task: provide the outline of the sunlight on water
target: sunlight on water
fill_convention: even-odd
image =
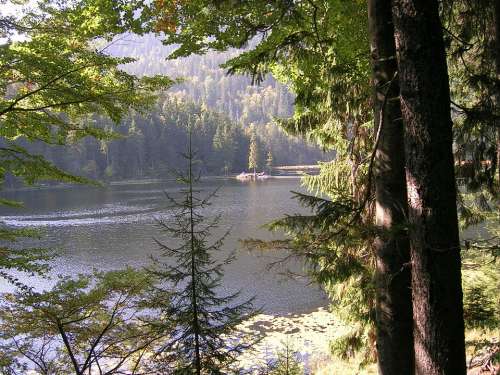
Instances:
[[[39,228],[43,232],[42,246],[56,249],[62,254],[54,263],[50,277],[90,272],[94,269],[107,270],[120,268],[127,265],[140,266],[148,264],[151,254],[157,254],[158,249],[152,238],[168,241],[155,225],[155,218],[161,217],[167,220],[171,214],[164,193],[179,195],[179,187],[171,182],[135,182],[118,184],[103,188],[90,187],[42,189],[32,189],[9,194],[9,198],[25,201],[25,209],[2,208],[0,220],[11,226]],[[224,254],[237,249],[237,259],[226,268],[223,288],[225,292],[243,289],[242,298],[256,295],[256,306],[263,306],[265,312],[275,314],[300,313],[312,310],[327,303],[324,293],[317,287],[309,284],[309,280],[305,277],[294,280],[288,280],[278,274],[285,268],[268,270],[267,264],[282,256],[276,252],[251,252],[242,249],[238,240],[248,238],[276,239],[277,234],[271,234],[262,228],[263,223],[300,210],[290,191],[300,189],[298,179],[286,179],[247,184],[231,180],[208,180],[203,183],[202,190],[207,193],[220,186],[220,190],[212,205],[202,213],[207,216],[222,214],[220,233],[231,226],[231,234],[228,238],[223,249]],[[47,288],[53,281],[38,278],[32,282],[39,288]],[[39,242],[28,240],[23,245],[40,246]],[[292,264],[293,271],[300,271],[302,265]],[[0,284],[1,291],[9,289],[5,284]]]

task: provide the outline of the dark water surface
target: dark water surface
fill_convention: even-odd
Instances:
[[[161,216],[167,219],[171,213],[163,193],[178,194],[180,187],[173,182],[141,181],[111,185],[103,188],[89,187],[54,188],[35,189],[3,193],[4,198],[21,200],[26,204],[24,209],[0,208],[0,219],[10,226],[39,228],[44,236],[39,242],[26,241],[25,245],[34,244],[58,249],[62,255],[54,262],[52,275],[72,275],[89,272],[93,269],[106,270],[121,268],[127,265],[140,266],[148,264],[150,255],[159,252],[153,238],[169,241],[158,229],[154,219]],[[299,179],[273,179],[256,183],[244,183],[231,179],[206,179],[200,187],[208,192],[220,186],[218,194],[211,207],[203,212],[208,216],[220,213],[222,217],[220,232],[231,226],[231,233],[225,243],[222,254],[236,249],[236,260],[226,268],[223,285],[227,292],[242,288],[244,296],[256,295],[256,305],[263,306],[265,312],[273,314],[301,313],[326,305],[327,301],[324,293],[305,278],[289,280],[277,274],[285,268],[268,270],[266,265],[280,256],[279,252],[250,252],[241,248],[238,240],[246,238],[279,238],[278,234],[272,235],[260,226],[270,220],[301,210],[289,191],[300,190]],[[41,288],[51,284],[49,280],[35,280],[30,281]],[[8,286],[0,279],[0,290],[7,290]],[[297,271],[303,267],[296,263],[292,268]]]

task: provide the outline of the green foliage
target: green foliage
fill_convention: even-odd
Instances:
[[[485,220],[468,231],[464,241],[465,245],[462,254],[462,259],[463,269],[462,273],[464,296],[464,316],[466,324],[468,328],[496,328],[500,322],[500,300],[498,294],[498,290],[500,287],[500,276],[498,272],[498,264],[500,252],[500,236],[498,224],[499,216],[498,210],[487,215]]]
[[[371,243],[375,233],[372,227],[373,215],[371,204],[372,172],[369,163],[373,150],[373,137],[370,100],[370,76],[365,3],[356,1],[265,2],[257,0],[248,2],[208,1],[187,4],[182,2],[174,9],[164,6],[160,17],[167,25],[165,43],[180,45],[171,57],[186,56],[192,53],[204,54],[210,49],[224,50],[249,44],[249,48],[223,65],[232,73],[247,73],[260,82],[268,72],[288,85],[296,95],[295,112],[292,119],[278,121],[288,132],[308,136],[337,151],[336,161],[321,165],[320,176],[306,176],[303,183],[312,191],[329,199],[299,196],[300,201],[313,210],[313,215],[293,215],[273,223],[270,228],[286,231],[290,239],[277,245],[307,259],[314,278],[326,286],[332,298],[332,307],[345,318],[360,324],[350,336],[336,346],[346,353],[351,348],[358,349],[370,341],[373,299]],[[493,182],[498,162],[496,158],[498,114],[495,109],[498,81],[494,74],[493,1],[485,0],[479,5],[469,1],[444,1],[442,11],[448,27],[452,91],[455,99],[456,151],[460,176],[465,178],[469,188],[487,187],[493,192]],[[484,209],[484,197],[477,195],[473,204],[461,202],[463,226],[477,225],[489,215]],[[488,251],[496,252],[498,239],[488,239]],[[470,165],[472,173],[463,175],[464,169]],[[476,247],[486,245],[475,240]]]
[[[173,50],[173,46],[162,46],[159,38],[149,34],[139,38],[128,35],[123,40],[110,47],[110,52],[117,56],[136,56],[137,62],[125,66],[126,71],[139,75],[147,73],[162,73],[177,77],[182,77],[182,81],[169,89],[169,96],[178,100],[192,101],[206,109],[225,114],[245,130],[254,125],[260,147],[259,154],[260,160],[266,160],[265,149],[272,149],[276,165],[310,164],[327,157],[316,147],[300,138],[288,135],[275,123],[274,118],[288,118],[293,112],[292,106],[294,98],[287,88],[269,76],[257,86],[251,86],[249,77],[238,75],[228,76],[219,65],[242,51],[230,50],[226,52],[209,52],[204,55],[193,55],[175,60],[166,59]],[[234,163],[228,166],[234,173],[247,169],[248,159],[237,167]],[[238,152],[246,158],[247,145],[242,144],[238,146]],[[220,169],[208,173],[221,173]]]
[[[161,95],[157,103],[147,114],[132,112],[117,125],[96,116],[93,120],[99,128],[114,130],[119,136],[114,139],[100,141],[88,138],[77,143],[61,147],[39,143],[29,144],[20,141],[20,145],[32,153],[37,153],[67,172],[83,174],[88,178],[103,180],[115,180],[147,177],[160,178],[164,176],[168,164],[175,165],[182,162],[179,152],[183,151],[182,140],[187,138],[186,130],[181,124],[185,123],[188,117],[198,117],[193,134],[193,142],[199,152],[199,156],[202,161],[201,167],[204,172],[211,175],[238,173],[248,168],[248,153],[250,136],[243,125],[230,120],[227,116],[188,101],[180,100],[173,94]],[[324,156],[318,149],[289,137],[277,127],[270,124],[254,126],[258,145],[258,159],[265,160],[265,150],[272,148],[277,161],[284,164],[303,162],[311,163]],[[10,178],[7,182],[17,186]]]
[[[6,1],[1,5],[17,10],[17,16],[9,16],[3,13],[0,17],[0,34],[2,38],[0,46],[0,188],[11,175],[30,185],[41,180],[55,180],[76,183],[89,183],[87,179],[75,176],[57,167],[41,155],[29,151],[27,146],[34,143],[56,145],[71,143],[89,137],[103,140],[112,138],[112,131],[98,127],[91,120],[91,116],[101,114],[117,124],[130,109],[142,110],[154,103],[157,91],[171,85],[172,81],[162,76],[138,78],[121,70],[119,65],[132,61],[128,58],[115,58],[106,54],[106,43],[118,34],[128,30],[138,30],[148,15],[147,10],[139,18],[134,15],[136,9],[143,7],[143,2],[115,2],[107,0],[90,0],[63,4],[58,1],[44,0],[37,2],[36,6],[21,8],[22,2]],[[41,264],[48,259],[45,251],[37,249],[29,250],[10,249],[5,244],[2,248],[1,276],[15,283],[19,283],[7,273],[11,270],[39,272],[45,270]],[[11,241],[26,235],[17,231],[8,232],[8,228],[2,225],[1,242]],[[0,203],[13,204],[3,199]]]
[[[91,181],[83,177],[75,176],[58,168],[48,161],[42,156],[32,154],[24,148],[14,144],[10,144],[9,146],[0,148],[0,180],[4,181],[7,174],[22,177],[25,183],[29,184],[33,184],[37,181],[42,180],[50,180],[52,179],[65,182],[76,183],[91,183]]]
[[[165,43],[180,45],[170,57],[188,56],[193,53],[202,54],[210,50],[224,51],[231,47],[239,48],[250,42],[251,48],[223,64],[232,73],[248,73],[258,82],[270,71],[275,77],[288,85],[296,95],[294,117],[292,121],[283,121],[282,125],[295,134],[307,134],[325,145],[338,149],[337,141],[345,129],[347,120],[365,118],[359,121],[364,124],[371,116],[369,109],[370,87],[370,74],[367,26],[366,4],[362,1],[347,2],[338,0],[298,2],[270,2],[257,0],[248,2],[216,1],[205,0],[187,4],[183,3],[175,9],[160,6],[159,19],[168,20],[176,29],[165,28]]]
[[[208,108],[228,115],[232,120],[241,121],[245,127],[253,123],[259,126],[272,122],[274,116],[281,118],[290,116],[292,112],[293,96],[285,86],[269,76],[258,86],[251,86],[249,77],[242,76],[228,76],[220,64],[237,55],[242,51],[230,50],[226,52],[209,52],[204,55],[194,55],[176,60],[167,59],[173,48],[172,46],[162,46],[160,37],[150,34],[139,38],[128,34],[125,39],[109,47],[110,53],[115,56],[133,56],[138,60],[133,63],[127,64],[124,68],[127,72],[141,76],[147,74],[166,74],[170,76],[182,78],[168,91],[174,96],[180,99],[191,100]]]
[[[249,42],[249,48],[224,64],[230,73],[249,73],[257,83],[268,73],[289,86],[296,96],[293,118],[278,120],[279,124],[289,133],[305,136],[336,152],[335,162],[322,163],[319,176],[305,176],[304,181],[307,188],[325,198],[311,197],[301,194],[296,195],[302,204],[313,211],[311,215],[291,215],[271,224],[270,229],[286,231],[290,241],[279,243],[280,248],[288,248],[294,255],[306,258],[311,276],[325,287],[331,297],[333,310],[343,318],[358,322],[361,328],[354,328],[359,343],[374,345],[370,336],[373,319],[372,255],[371,246],[375,233],[372,227],[370,166],[373,144],[369,50],[366,5],[363,1],[344,1],[272,2],[256,1],[237,3],[230,1],[214,2],[206,0],[187,5],[183,3],[174,10],[166,8],[162,17],[167,17],[177,30],[166,30],[165,44],[180,44],[172,57],[242,46]],[[356,345],[341,345],[345,352],[351,352]]]
[[[238,301],[239,292],[222,296],[220,290],[224,267],[234,259],[233,253],[219,261],[214,259],[213,253],[220,249],[227,234],[215,240],[211,238],[211,231],[218,227],[220,215],[207,220],[202,213],[210,206],[210,200],[216,193],[209,193],[205,196],[195,187],[201,178],[196,165],[196,153],[192,150],[191,122],[189,128],[188,150],[184,155],[187,165],[187,172],[176,172],[177,180],[185,186],[180,198],[167,197],[173,211],[171,219],[158,219],[158,224],[161,230],[177,243],[173,244],[157,241],[162,253],[160,258],[155,259],[150,271],[164,286],[157,287],[151,299],[153,308],[159,311],[159,317],[152,322],[161,331],[168,332],[169,337],[161,343],[155,357],[156,371],[180,374],[224,374],[234,370],[237,355],[251,347],[257,339],[248,334],[236,332],[236,327],[257,312],[252,308],[252,299],[242,302]],[[165,305],[163,295],[168,292],[170,296],[169,303]]]
[[[299,201],[312,211],[312,215],[292,215],[270,225],[273,230],[284,230],[289,237],[278,245],[307,260],[311,275],[327,289],[332,301],[332,307],[342,319],[352,323],[353,331],[333,344],[334,351],[342,355],[352,355],[363,347],[367,348],[364,358],[371,358],[372,330],[374,292],[372,282],[373,263],[371,245],[375,232],[372,225],[371,189],[372,175],[370,160],[374,143],[370,107],[370,76],[365,3],[361,1],[341,1],[273,2],[257,0],[246,2],[204,0],[193,2],[180,0],[176,2],[155,2],[157,29],[165,32],[165,43],[179,45],[172,58],[248,45],[249,49],[224,64],[230,73],[248,73],[259,83],[269,73],[288,85],[296,95],[294,118],[277,121],[290,133],[306,136],[336,150],[336,161],[322,164],[319,176],[305,176],[304,185],[319,197],[297,194]],[[481,0],[481,11],[472,10],[468,1],[453,2],[456,6],[447,8],[448,2],[443,2],[443,15],[448,21],[451,81],[456,113],[455,117],[458,171],[476,195],[463,198],[460,208],[464,228],[477,225],[491,217],[490,197],[478,190],[485,185],[494,194],[496,131],[498,118],[492,98],[499,83],[492,74],[491,31],[491,1]],[[72,130],[70,119],[79,118],[85,124],[92,123],[86,114],[94,112],[109,116],[112,121],[119,121],[122,102],[107,101],[101,86],[84,93],[99,99],[101,107],[95,108],[85,100],[75,103],[57,102],[61,99],[71,101],[72,86],[92,81],[96,68],[84,66],[77,78],[56,89],[64,92],[64,96],[39,98],[29,80],[12,83],[13,97],[6,95],[4,109],[15,108],[17,97],[31,105],[34,110],[16,116],[39,126],[30,133],[16,134],[16,127],[5,126],[8,140],[24,139],[59,143],[92,135],[104,140],[109,134],[108,129],[85,125]],[[471,325],[491,324],[495,306],[486,285],[492,285],[491,280],[480,285],[465,286],[466,317]],[[100,16],[83,23],[81,35],[103,35],[103,19],[113,25],[119,24],[115,7],[108,1],[87,2],[89,13],[77,12],[78,17],[99,10]],[[222,155],[225,171],[237,164],[231,159],[238,145],[230,126],[217,126],[209,144]],[[30,181],[57,175],[59,169],[37,169],[42,173],[30,175],[33,164],[24,169],[6,159],[6,170]],[[493,265],[498,253],[498,234],[486,240],[472,239],[469,247],[493,257]],[[143,134],[134,125],[126,128],[127,136],[136,140],[136,148],[149,149]],[[177,284],[190,274],[164,264],[170,271],[162,275]],[[116,74],[112,71],[106,82],[112,89],[129,80],[127,75]],[[58,120],[52,123],[41,114],[35,117],[37,107],[50,105]],[[251,136],[249,167],[256,168],[258,155],[256,137]],[[121,175],[118,154],[110,161],[103,168],[109,174]],[[120,1],[115,5],[132,21],[134,12],[143,6],[134,2],[129,9]],[[71,50],[72,41],[64,38],[53,43],[61,51]],[[37,49],[35,39],[13,44],[12,53],[21,54],[24,43],[34,43],[31,48]],[[196,125],[201,133],[206,132],[205,122],[199,118]],[[207,80],[204,84],[207,94],[214,90],[214,85]],[[167,254],[176,255],[179,250],[163,245]],[[242,116],[244,122],[250,122],[252,111],[248,110]],[[129,61],[125,59],[112,58],[111,66]],[[175,339],[165,346],[166,353],[176,343]],[[193,209],[193,197],[184,202]],[[179,233],[187,233],[186,227],[179,226]],[[181,264],[189,261],[189,257],[180,257]],[[471,167],[471,174],[464,170],[463,165]],[[192,356],[192,348],[183,353]],[[84,55],[74,55],[86,62]],[[483,268],[484,273],[489,275],[491,270]],[[100,170],[98,165],[88,171]],[[218,266],[211,271],[220,273]],[[59,72],[48,72],[56,77]],[[55,53],[49,47],[46,53]],[[57,80],[66,82],[65,76]]]
[[[21,240],[27,238],[34,239],[39,238],[40,234],[38,231],[24,228],[20,229],[16,229],[8,228],[4,225],[0,225],[0,276],[11,284],[24,290],[28,290],[29,286],[19,278],[13,275],[10,271],[20,271],[29,274],[45,275],[49,267],[49,263],[56,255],[55,251],[39,248],[31,248],[27,249],[12,245]]]
[[[256,167],[257,169],[259,165],[258,154],[258,148],[256,135],[254,130],[252,128],[251,130],[250,143],[249,147],[248,160],[248,167],[249,169],[254,171],[255,173]]]
[[[159,337],[143,322],[148,314],[143,310],[145,293],[151,286],[152,279],[145,273],[128,268],[124,270],[107,272],[96,272],[91,275],[80,275],[74,278],[61,278],[51,290],[42,292],[22,291],[4,295],[4,301],[0,315],[0,344],[2,349],[0,357],[0,368],[3,374],[22,374],[27,368],[34,369],[42,374],[81,374],[99,369],[108,374],[118,374],[129,369],[141,370],[145,353]]]
[[[110,1],[79,2],[73,7],[62,8],[52,1],[44,1],[37,10],[14,19],[3,17],[1,22],[2,30],[7,39],[0,49],[0,63],[3,68],[0,72],[0,110],[1,136],[5,142],[2,152],[2,182],[6,172],[16,175],[29,184],[41,179],[60,179],[78,183],[83,181],[59,170],[39,156],[31,155],[19,146],[13,146],[12,142],[21,139],[30,142],[41,142],[60,145],[90,136],[100,139],[108,139],[111,133],[93,125],[88,115],[103,114],[117,124],[130,109],[142,110],[153,103],[156,90],[170,86],[172,81],[165,77],[145,77],[140,79],[121,70],[119,65],[132,61],[128,58],[115,58],[106,54],[106,46],[99,46],[98,40],[106,40],[129,27],[116,24],[124,5],[113,7]],[[95,7],[107,11],[96,18],[92,11]],[[110,22],[105,24],[99,23],[107,18]]]
[[[496,328],[500,322],[500,301],[498,297],[498,290],[500,286],[500,276],[498,272],[498,262],[500,255],[500,228],[498,224],[500,220],[500,212],[498,208],[498,197],[485,187],[483,190],[461,193],[459,204],[460,223],[463,230],[462,273],[464,296],[464,318],[467,328]]]
[[[470,286],[465,288],[464,293],[464,319],[467,328],[488,327],[495,327],[498,323],[497,313],[496,315],[493,302],[490,297],[487,296],[483,285],[479,286],[475,286]]]
[[[283,343],[281,348],[277,351],[275,357],[269,360],[264,367],[259,371],[259,375],[300,375],[304,374],[304,369],[299,357],[299,354],[288,341]]]
[[[498,126],[500,119],[498,86],[500,82],[497,74],[498,46],[495,42],[495,15],[495,0],[479,0],[475,2],[465,0],[451,1],[443,1],[442,13],[448,46],[448,64],[450,72],[450,83],[454,115],[455,153],[458,164],[457,172],[470,190],[479,190],[484,187],[497,195],[499,181],[495,182],[500,166],[497,157],[497,148],[500,141]]]
[[[352,356],[363,347],[366,360],[373,360],[373,324],[374,314],[373,310],[374,292],[372,269],[371,240],[375,234],[374,229],[370,224],[363,221],[357,203],[342,191],[337,191],[333,200],[295,193],[301,204],[313,211],[310,215],[291,215],[269,224],[270,230],[284,230],[290,239],[280,244],[280,248],[288,249],[293,254],[306,260],[310,276],[325,288],[330,298],[330,308],[338,318],[352,327],[351,331],[331,345],[335,353],[342,357]],[[269,247],[276,247],[276,243],[269,243]]]
[[[272,150],[268,150],[266,158],[266,168],[269,174],[270,173],[271,173],[273,165],[273,155],[271,151]]]

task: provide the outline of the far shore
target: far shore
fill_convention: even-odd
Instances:
[[[40,184],[29,186],[12,187],[3,189],[2,192],[28,191],[48,189],[67,189],[77,187],[103,187],[110,186],[151,184],[166,182],[174,182],[176,178],[140,178],[136,179],[117,180],[105,181],[95,180],[93,184],[74,184],[68,183]],[[215,175],[207,176],[203,176],[202,179],[209,180],[236,180],[237,173],[232,175],[222,176]],[[300,179],[301,175],[278,175],[274,176],[272,175],[267,179]],[[258,181],[259,184],[261,181]]]

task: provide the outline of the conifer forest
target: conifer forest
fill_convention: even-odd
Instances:
[[[0,375],[234,375],[500,375],[500,0],[0,0]]]

